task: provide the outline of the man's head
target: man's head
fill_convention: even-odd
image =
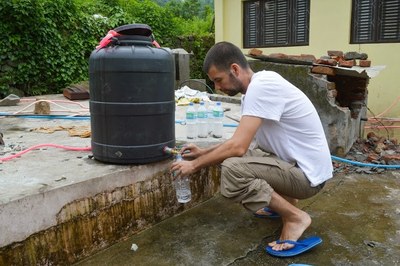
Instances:
[[[245,93],[251,77],[252,72],[246,59],[241,50],[236,46],[228,42],[219,42],[212,47],[208,52],[204,60],[203,69],[214,83],[216,88],[229,95],[233,96],[239,93]]]
[[[215,66],[218,70],[223,71],[229,71],[232,64],[235,63],[241,67],[245,69],[249,67],[248,63],[245,57],[242,52],[238,47],[231,43],[227,42],[219,42],[214,45],[208,52],[205,58],[203,66],[203,72],[208,73],[211,67],[211,66]]]

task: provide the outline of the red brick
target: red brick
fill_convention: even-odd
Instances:
[[[330,76],[335,76],[336,74],[334,69],[329,67],[321,66],[313,66],[311,70],[312,73],[317,74],[322,74]]]
[[[394,154],[392,155],[386,155],[382,156],[382,159],[387,163],[392,160],[399,161],[400,161],[400,154]]]
[[[260,55],[264,52],[263,51],[255,48],[254,48],[249,51],[249,55],[259,56]]]
[[[379,159],[379,155],[378,155],[375,153],[369,153],[366,160],[369,162],[376,161],[380,160]]]
[[[335,66],[337,65],[337,61],[333,59],[323,59],[321,58],[316,60],[316,64],[321,64],[326,65]]]
[[[354,65],[354,60],[343,60],[339,61],[339,66],[341,67],[345,67],[350,68],[354,66],[355,64]]]
[[[371,65],[371,61],[369,60],[359,60],[359,66],[362,67],[370,67]]]

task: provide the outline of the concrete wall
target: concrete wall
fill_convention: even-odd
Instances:
[[[157,163],[129,167],[121,166],[113,173],[72,185],[32,195],[0,205],[1,222],[0,251],[0,265],[70,265],[133,234],[145,229],[161,221],[198,204],[210,198],[219,191],[220,170],[216,167],[205,168],[193,176],[191,184],[192,193],[192,201],[185,205],[177,203],[169,169],[170,162],[167,160]],[[36,217],[31,221],[29,217]]]
[[[383,112],[393,103],[400,98],[400,82],[397,81],[400,70],[398,51],[400,50],[400,43],[356,44],[350,44],[351,10],[352,1],[348,0],[311,0],[310,15],[310,38],[308,46],[281,47],[271,48],[259,48],[267,55],[273,53],[281,53],[297,55],[300,54],[314,54],[317,58],[326,54],[328,50],[341,50],[345,52],[352,51],[367,53],[374,66],[385,65],[386,67],[378,76],[370,80],[369,88],[369,97],[368,106],[375,114],[379,114]],[[229,41],[243,48],[243,23],[242,0],[215,0],[215,35],[216,42],[221,41]],[[400,117],[400,104],[398,104],[382,115],[385,117]],[[248,49],[243,49],[244,54],[248,53]]]

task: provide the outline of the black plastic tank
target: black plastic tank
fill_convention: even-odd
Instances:
[[[151,27],[144,24],[129,24],[114,29],[118,36],[114,36],[106,47],[94,50],[91,54],[89,61],[90,102],[91,126],[91,144],[94,158],[100,161],[118,164],[138,164],[154,162],[163,160],[171,156],[163,152],[164,146],[175,147],[175,99],[174,95],[175,69],[174,58],[170,49],[164,48],[157,48],[153,43]]]

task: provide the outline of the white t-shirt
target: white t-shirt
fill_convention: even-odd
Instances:
[[[281,159],[290,163],[297,163],[309,180],[312,186],[316,186],[331,178],[333,169],[328,145],[320,119],[314,106],[305,94],[277,73],[272,71],[261,71],[254,74],[249,85],[246,93],[242,99],[242,116],[246,115],[259,117],[263,119],[262,123],[256,134],[256,143],[265,151],[274,153]]]

